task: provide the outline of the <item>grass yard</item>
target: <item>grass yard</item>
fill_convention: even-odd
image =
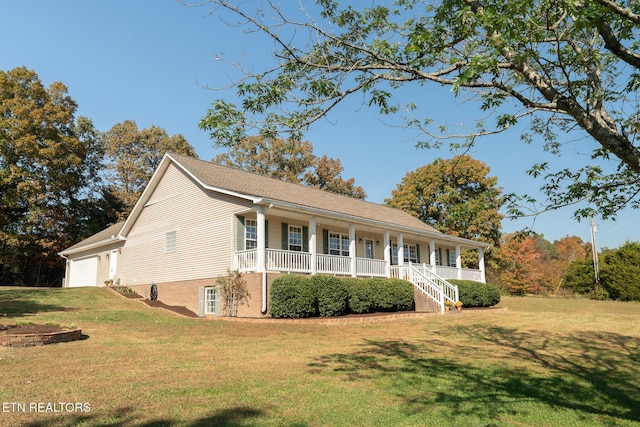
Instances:
[[[81,327],[86,340],[32,348],[0,348],[0,425],[5,426],[307,426],[640,426],[640,303],[601,302],[581,299],[503,298],[504,311],[478,312],[353,324],[251,322],[187,319],[120,297],[103,288],[59,289],[0,288],[0,319],[0,323],[49,322]],[[67,411],[57,403],[81,403],[82,411]],[[42,412],[30,410],[30,405],[41,403]]]

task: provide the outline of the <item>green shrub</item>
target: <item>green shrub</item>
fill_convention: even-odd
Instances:
[[[317,315],[317,296],[309,279],[298,275],[285,275],[275,279],[271,285],[269,310],[272,316],[278,318],[283,317],[296,318],[309,317]]]
[[[454,285],[458,285],[459,299],[463,304],[464,307],[488,307],[496,305],[500,302],[500,296],[499,289],[494,285],[468,280],[460,280],[450,279],[449,282]]]
[[[365,313],[372,311],[374,307],[374,301],[370,284],[366,279],[344,278],[343,281],[348,293],[347,305],[350,312],[358,314]]]
[[[348,293],[343,280],[336,277],[324,275],[316,275],[311,277],[310,281],[315,291],[317,298],[318,312],[320,316],[339,316],[345,314],[347,309],[347,305]]]
[[[410,310],[413,306],[414,298],[414,292],[413,285],[408,281],[397,279],[370,278],[366,279],[371,287],[375,311],[385,311]]]
[[[414,303],[414,286],[409,281],[398,279],[388,279],[386,280],[394,290],[396,305],[396,309],[400,311],[412,310]]]

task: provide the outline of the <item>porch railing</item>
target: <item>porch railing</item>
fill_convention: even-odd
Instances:
[[[310,253],[267,248],[265,255],[265,266],[267,270],[303,273],[311,274],[312,270],[312,259]],[[438,266],[432,266],[428,264],[412,264],[412,266],[426,276],[434,275],[437,277],[450,279],[459,278],[467,280],[482,281],[482,276],[480,270],[466,269],[458,269],[454,267]],[[323,254],[317,254],[315,272],[325,274],[352,275],[351,257]],[[363,258],[356,258],[356,275],[364,277],[381,277],[394,276],[394,271],[398,271],[398,266],[391,266],[387,272],[387,264],[384,260]],[[257,267],[257,248],[234,252],[233,263],[233,268],[243,272],[255,271]]]
[[[266,254],[266,270],[274,270],[290,272],[294,272],[307,273],[311,271],[311,254],[306,252],[289,251],[273,249],[267,249]]]

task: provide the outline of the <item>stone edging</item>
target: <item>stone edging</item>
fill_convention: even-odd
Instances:
[[[0,334],[0,346],[11,347],[27,347],[66,342],[80,340],[82,336],[81,328],[71,330],[45,333],[35,333],[15,334],[7,333],[7,332]]]

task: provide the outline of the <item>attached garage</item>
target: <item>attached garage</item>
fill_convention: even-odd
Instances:
[[[71,261],[70,272],[70,276],[68,282],[68,287],[92,286],[96,286],[97,282],[98,256],[94,256],[92,257]]]

